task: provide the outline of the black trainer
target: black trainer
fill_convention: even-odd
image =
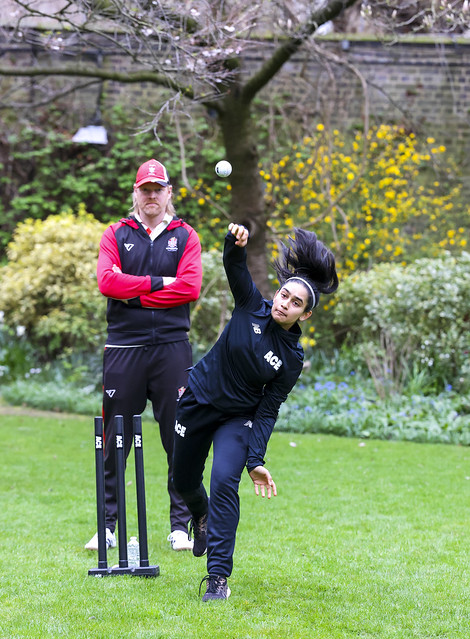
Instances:
[[[202,579],[199,589],[199,595],[204,581],[207,582],[206,592],[202,599],[203,602],[211,600],[227,600],[231,593],[227,583],[227,578],[219,575],[208,575]]]
[[[193,551],[193,555],[197,557],[203,556],[207,550],[207,527],[208,515],[206,514],[197,519],[192,518],[190,523],[189,538],[194,540]]]

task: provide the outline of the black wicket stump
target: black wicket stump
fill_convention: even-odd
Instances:
[[[138,519],[140,565],[135,567],[128,567],[125,486],[125,465],[123,417],[118,414],[115,418],[115,449],[116,457],[118,524],[119,556],[119,565],[111,568],[107,567],[107,557],[105,511],[103,421],[101,417],[95,417],[95,453],[98,541],[98,568],[89,570],[88,574],[92,576],[104,576],[124,574],[133,576],[154,577],[159,576],[159,566],[149,566],[146,514],[142,437],[142,424],[140,415],[133,415],[133,429],[135,460],[137,509]]]
[[[144,469],[142,437],[142,421],[140,415],[133,415],[133,422],[134,447],[135,459],[136,488],[137,500],[138,530],[140,562],[140,567],[149,567],[147,535],[146,508],[145,492]]]

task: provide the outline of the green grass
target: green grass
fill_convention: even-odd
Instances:
[[[358,440],[323,435],[275,433],[270,441],[268,465],[278,485],[278,497],[269,501],[254,497],[250,479],[244,475],[240,491],[242,508],[229,601],[203,604],[198,596],[199,580],[206,574],[205,559],[171,551],[166,538],[169,531],[164,458],[155,425],[144,422],[144,440],[150,562],[159,565],[161,573],[155,580],[126,577],[89,578],[87,570],[97,565],[97,556],[82,548],[96,528],[93,437],[93,419],[60,415],[30,416],[0,414],[1,458],[0,504],[2,539],[0,546],[0,635],[1,639],[28,638],[216,638],[232,639],[292,638],[441,638],[470,637],[470,589],[468,507],[470,500],[470,449],[458,446]],[[133,464],[130,460],[127,477],[128,535],[136,531]],[[117,548],[108,553],[110,566],[118,561]]]

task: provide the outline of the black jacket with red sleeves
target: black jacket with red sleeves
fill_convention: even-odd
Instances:
[[[189,303],[198,299],[202,282],[201,249],[199,238],[193,228],[176,216],[161,234],[152,241],[144,228],[132,215],[109,226],[101,238],[97,269],[98,286],[102,294],[108,297],[107,319],[108,325],[108,343],[116,345],[135,345],[161,343],[186,340],[190,324],[190,314]],[[164,276],[177,278],[172,285],[163,286]],[[120,268],[122,272],[114,272],[113,265]]]

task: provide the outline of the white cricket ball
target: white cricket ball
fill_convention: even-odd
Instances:
[[[221,161],[220,161],[216,164],[215,169],[216,174],[220,177],[227,177],[231,174],[232,170],[232,166],[231,165],[228,161],[224,160],[223,160]]]

